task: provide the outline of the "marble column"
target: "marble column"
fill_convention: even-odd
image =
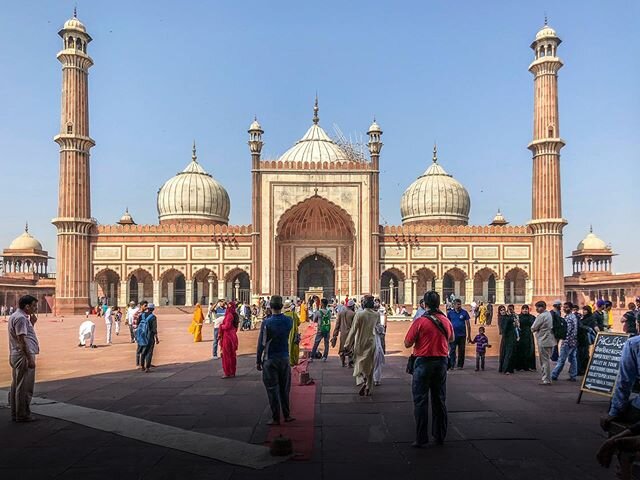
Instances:
[[[187,279],[185,283],[185,306],[193,306],[193,280],[189,279]],[[199,303],[199,298],[198,301]]]
[[[504,279],[496,279],[496,304],[504,304],[505,302],[505,283]]]
[[[436,278],[434,281],[435,287],[435,291],[440,295],[441,299],[441,300],[444,304],[443,285],[443,279],[441,278]]]
[[[525,281],[525,303],[527,304],[531,304],[533,299],[533,284],[532,280],[527,278]]]
[[[168,289],[167,290],[168,301],[168,305],[172,306],[174,303],[174,282],[168,282],[167,285]]]
[[[129,301],[128,282],[124,281],[120,281],[120,287],[118,305],[125,308]]]
[[[473,300],[473,279],[469,278],[468,277],[465,281],[465,294],[463,299],[462,300],[463,304],[470,304]]]
[[[155,280],[157,281],[153,281],[153,302],[156,306],[160,306],[161,294],[161,281],[159,280]]]
[[[142,282],[138,282],[138,302],[140,302],[144,300],[146,300],[144,292],[144,283]]]
[[[198,281],[196,285],[196,287],[197,299],[199,303],[202,299],[204,292],[204,282],[200,281]],[[206,304],[210,303],[211,299],[205,298],[205,304]]]

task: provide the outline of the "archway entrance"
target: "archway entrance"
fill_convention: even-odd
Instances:
[[[297,285],[297,296],[301,298],[305,298],[305,294],[308,290],[316,288],[321,288],[323,293],[323,297],[329,299],[335,296],[335,270],[333,264],[326,258],[320,255],[311,255],[303,260],[299,265],[297,275],[298,280]]]
[[[359,261],[354,248],[356,230],[350,215],[340,207],[324,198],[315,195],[293,206],[284,213],[278,222],[276,242],[276,255],[272,290],[286,297],[296,296],[303,299],[309,288],[317,287],[322,289],[322,295],[328,298],[345,296],[359,291],[358,276],[353,274],[358,270]]]

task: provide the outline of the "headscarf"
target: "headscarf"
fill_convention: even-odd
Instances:
[[[204,315],[200,304],[198,302],[195,306],[195,308],[193,316],[193,322],[198,323],[198,324],[203,323],[204,319]]]
[[[236,310],[236,303],[232,301],[227,304],[227,307],[223,321],[223,324],[226,324],[228,319],[234,327],[237,329],[239,325],[239,318],[238,314]]]

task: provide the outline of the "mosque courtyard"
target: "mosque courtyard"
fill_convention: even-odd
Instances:
[[[404,372],[407,352],[401,344],[410,322],[389,322],[387,337],[387,354],[382,381],[371,398],[359,397],[349,370],[342,368],[333,348],[328,363],[316,362],[309,366],[314,385],[299,387],[295,371],[291,397],[295,422],[279,427],[267,427],[270,412],[260,375],[255,368],[256,331],[239,332],[240,345],[237,378],[221,379],[221,361],[211,359],[212,329],[205,329],[204,342],[195,344],[187,332],[190,316],[176,312],[159,314],[159,343],[150,374],[135,370],[134,349],[125,326],[111,346],[104,346],[105,325],[97,318],[96,349],[77,348],[77,330],[84,317],[41,317],[36,327],[41,345],[33,410],[40,420],[29,424],[12,423],[5,403],[0,403],[0,479],[58,478],[63,479],[290,479],[428,478],[521,479],[613,479],[615,471],[602,469],[595,461],[595,452],[605,437],[598,424],[599,416],[607,409],[608,399],[585,394],[580,405],[576,404],[579,385],[561,380],[551,388],[539,387],[537,372],[504,376],[497,373],[497,356],[489,357],[486,372],[475,372],[469,348],[465,369],[450,373],[448,383],[449,430],[445,446],[411,449],[414,433],[409,376]],[[280,434],[292,439],[294,454],[292,458],[271,457],[267,446]],[[11,371],[6,361],[0,365],[0,390],[9,387]],[[0,328],[0,357],[7,358],[7,328]],[[497,327],[491,326],[488,334],[497,348]]]

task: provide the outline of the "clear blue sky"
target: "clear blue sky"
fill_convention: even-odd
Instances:
[[[560,72],[560,128],[567,145],[562,152],[563,212],[569,223],[565,230],[565,254],[569,254],[590,227],[620,254],[613,263],[616,271],[640,271],[637,212],[640,194],[636,177],[640,152],[640,47],[640,2],[564,1],[384,1],[96,1],[79,0],[78,13],[94,40],[88,47],[95,64],[90,73],[91,136],[98,142],[91,156],[93,215],[102,223],[115,223],[127,205],[138,223],[157,223],[156,194],[161,184],[189,163],[192,139],[196,138],[200,162],[226,187],[232,200],[231,223],[248,224],[251,217],[251,178],[246,129],[256,113],[265,131],[264,153],[275,158],[302,136],[311,122],[314,92],[319,91],[321,124],[331,134],[335,123],[347,134],[363,136],[374,114],[385,132],[381,164],[381,223],[400,224],[399,203],[404,189],[429,165],[433,141],[437,139],[442,166],[466,186],[472,198],[471,219],[472,224],[487,224],[499,207],[511,223],[523,224],[531,217],[531,154],[526,148],[532,134],[532,75],[526,70],[533,57],[529,45],[543,23],[544,11],[563,41],[559,53],[566,65]],[[4,247],[20,233],[27,218],[33,232],[55,256],[55,230],[50,221],[56,214],[58,176],[58,147],[51,139],[59,130],[61,68],[55,57],[61,46],[57,31],[72,13],[74,1],[26,0],[5,5],[0,20],[0,62],[4,68],[0,80],[1,221],[0,246]]]

